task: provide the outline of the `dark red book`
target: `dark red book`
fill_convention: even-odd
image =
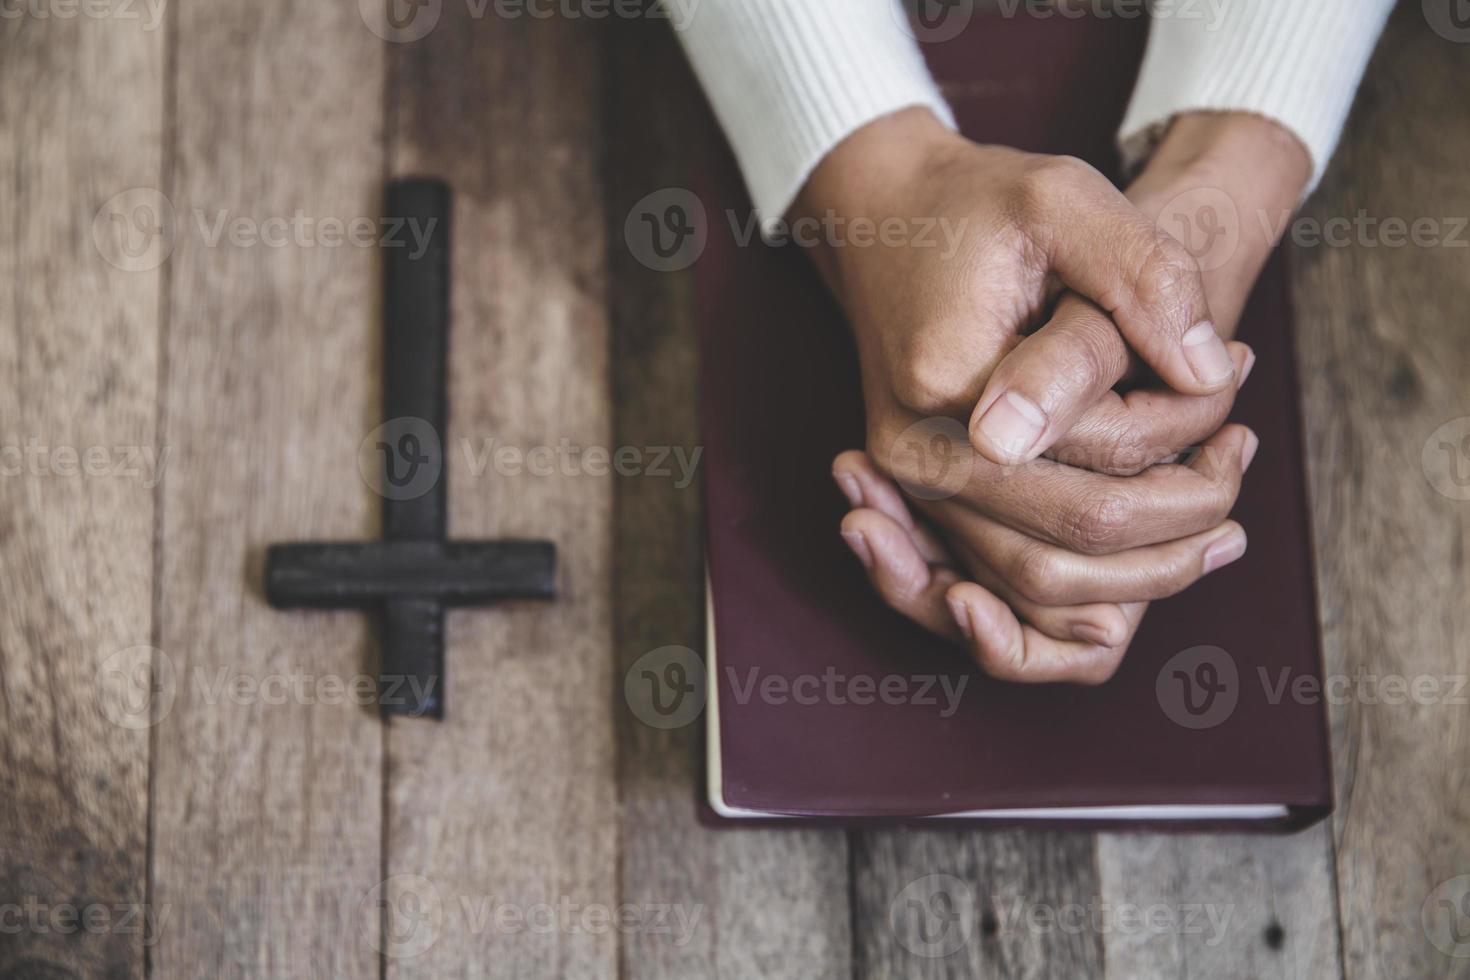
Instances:
[[[708,245],[698,264],[710,589],[707,734],[708,808],[720,818],[802,817],[848,822],[944,819],[1297,827],[1331,809],[1329,754],[1322,699],[1298,696],[1304,678],[1320,680],[1321,664],[1289,297],[1280,254],[1263,275],[1238,333],[1259,355],[1233,415],[1261,435],[1260,448],[1234,513],[1250,535],[1249,554],[1175,598],[1153,604],[1119,673],[1102,687],[1016,685],[988,679],[959,650],[890,612],[875,595],[837,533],[846,505],[830,478],[830,461],[841,450],[862,446],[864,430],[856,361],[844,320],[800,249],[742,241],[751,208],[732,158],[712,153],[697,189],[709,219]],[[925,51],[968,137],[1084,158],[1110,174],[1118,169],[1112,142],[1141,58],[1147,27],[1141,19],[978,17],[965,33]]]

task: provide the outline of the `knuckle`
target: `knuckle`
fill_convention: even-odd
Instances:
[[[1041,545],[1027,545],[1014,557],[1011,568],[1010,583],[1014,589],[1029,601],[1045,606],[1066,604],[1060,598],[1062,584],[1060,580],[1061,569],[1053,550]]]
[[[1200,447],[1194,459],[1193,469],[1206,484],[1214,490],[1227,491],[1237,478],[1238,466],[1238,457],[1228,453],[1215,444],[1208,442]]]
[[[922,461],[911,454],[895,451],[889,453],[886,464],[882,468],[883,473],[902,486],[920,484],[924,480],[925,474]]]
[[[1061,155],[1037,155],[1030,160],[1016,178],[1013,193],[1013,202],[1017,213],[1024,217],[1034,216],[1051,211],[1061,195],[1080,181],[1087,180],[1096,171],[1077,157]]]
[[[1126,651],[1126,645],[1111,649],[1100,656],[1076,681],[1085,686],[1099,686],[1111,680],[1122,664]]]
[[[1097,173],[1093,167],[1077,156],[1065,154],[1041,155],[1032,162],[1029,170],[1029,175],[1053,187],[1064,186],[1089,180]]]
[[[887,581],[880,584],[880,590],[888,604],[896,611],[912,618],[917,600],[921,597],[926,583],[922,578],[913,574],[900,573],[893,576]]]
[[[1181,331],[1193,325],[1181,321],[1191,318],[1201,292],[1198,262],[1186,247],[1165,232],[1154,228],[1153,237],[1135,271],[1131,288],[1135,303],[1150,310],[1163,311],[1165,315],[1179,322]]]
[[[972,381],[966,374],[956,369],[954,359],[921,356],[910,360],[898,373],[893,381],[894,394],[906,408],[925,416],[953,415],[962,411],[973,386]]]
[[[1211,527],[1224,521],[1229,515],[1235,504],[1239,490],[1239,482],[1226,478],[1210,481],[1206,490],[1202,508],[1206,520]]]
[[[891,478],[899,478],[897,470],[901,455],[895,451],[895,444],[902,428],[885,423],[869,424],[866,442],[866,451],[868,458],[880,475]]]
[[[1023,640],[1018,636],[1011,644],[1004,648],[981,645],[976,648],[975,657],[978,665],[984,673],[998,680],[1017,680],[1020,675],[1019,667],[1025,660]]]
[[[1066,517],[1063,532],[1064,539],[1069,546],[1082,553],[1090,555],[1108,554],[1120,550],[1133,517],[1131,503],[1122,493],[1111,491],[1092,495],[1073,507]]]
[[[1066,337],[1065,342],[1053,343],[1047,366],[1051,376],[1050,383],[1061,390],[1071,392],[1091,388],[1103,380],[1106,369],[1104,355],[1098,344],[1089,336],[1082,334],[1073,334]]]
[[[1166,598],[1181,592],[1200,577],[1200,568],[1197,556],[1181,557],[1162,563],[1153,572],[1153,586],[1150,591],[1159,598]]]
[[[1115,475],[1130,476],[1137,474],[1168,454],[1163,448],[1150,445],[1153,441],[1148,428],[1137,419],[1131,417],[1117,423],[1108,432],[1104,450],[1106,458],[1100,461],[1102,471]]]

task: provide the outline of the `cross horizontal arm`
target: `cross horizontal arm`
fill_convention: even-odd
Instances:
[[[555,546],[552,542],[528,540],[458,541],[409,541],[277,544],[268,548],[265,579],[267,601],[279,608],[335,608],[371,606],[390,599],[411,597],[435,599],[447,605],[470,604],[513,598],[555,598]]]

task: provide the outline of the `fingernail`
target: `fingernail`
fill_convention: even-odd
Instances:
[[[1182,336],[1183,352],[1199,381],[1204,384],[1213,385],[1233,375],[1235,367],[1228,351],[1211,322],[1205,321],[1192,328]]]
[[[1114,645],[1112,639],[1106,630],[1095,624],[1086,622],[1074,624],[1072,631],[1074,638],[1084,642],[1104,647],[1110,647]]]
[[[1259,438],[1254,432],[1248,430],[1245,442],[1242,451],[1242,472],[1248,471],[1259,447]]]
[[[1247,542],[1244,533],[1238,530],[1232,530],[1207,548],[1204,558],[1204,574],[1208,574],[1237,560],[1245,554]]]
[[[860,487],[855,477],[848,473],[834,472],[834,477],[840,488],[849,501],[850,505],[855,508],[863,506],[863,499]]]
[[[968,639],[973,639],[973,628],[970,618],[968,608],[963,601],[953,597],[947,597],[947,601],[957,624],[964,636]]]
[[[871,551],[864,535],[860,532],[851,532],[845,531],[841,533],[844,540],[859,559],[866,570],[873,570],[873,559]]]
[[[1238,387],[1243,386],[1250,375],[1256,362],[1256,356],[1253,350],[1249,350],[1243,366],[1240,372],[1240,376],[1238,382]]]
[[[1014,392],[1007,392],[989,408],[979,422],[978,427],[988,440],[1003,453],[1014,458],[1023,458],[1040,437],[1046,425],[1046,416],[1038,406],[1028,399]]]

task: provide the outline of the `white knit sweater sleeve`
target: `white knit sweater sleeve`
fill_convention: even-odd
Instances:
[[[1145,60],[1118,138],[1127,164],[1134,167],[1146,157],[1172,117],[1190,111],[1248,111],[1275,120],[1297,135],[1312,157],[1314,187],[1335,148],[1359,82],[1394,0],[1156,0]]]
[[[680,24],[675,17],[678,35],[736,154],[752,198],[765,229],[778,222],[821,159],[844,138],[870,121],[907,107],[926,106],[953,129],[953,116],[929,73],[914,38],[907,33],[899,0],[699,0]],[[678,0],[668,0],[671,9],[681,6]]]
[[[953,116],[930,76],[915,40],[906,30],[899,0],[664,0],[685,12],[677,32],[735,151],[764,228],[780,220],[819,161],[846,136],[872,120],[909,106],[926,106],[953,128]],[[1139,80],[1118,137],[1126,160],[1134,165],[1146,156],[1170,119],[1186,111],[1250,111],[1275,120],[1297,134],[1312,156],[1314,186],[1335,147],[1358,83],[1393,0],[1154,0],[1151,33]],[[986,30],[986,18],[976,17],[967,30]]]

